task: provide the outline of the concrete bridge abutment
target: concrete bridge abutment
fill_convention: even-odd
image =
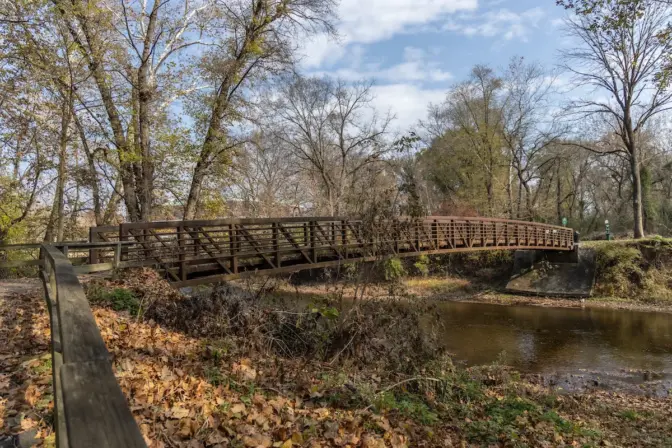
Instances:
[[[513,293],[546,296],[586,298],[591,295],[595,280],[595,254],[592,249],[582,248],[578,243],[573,251],[518,250],[514,253],[514,265],[511,279],[507,285],[506,290]]]

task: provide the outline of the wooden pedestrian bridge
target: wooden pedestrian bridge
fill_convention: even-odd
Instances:
[[[115,378],[108,353],[77,275],[129,267],[152,267],[162,272],[173,285],[181,287],[259,275],[271,275],[387,258],[491,250],[514,250],[571,251],[575,249],[574,231],[568,228],[538,223],[486,218],[456,217],[364,221],[330,217],[322,218],[231,219],[126,223],[117,226],[91,227],[88,241],[0,246],[0,269],[38,267],[50,316],[54,396],[54,422],[58,447],[145,447],[145,443]]]

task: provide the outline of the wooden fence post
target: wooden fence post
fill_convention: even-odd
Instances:
[[[118,268],[121,260],[121,251],[122,245],[120,241],[118,241],[115,247],[114,252],[113,268],[116,269]]]
[[[119,227],[119,241],[123,243],[124,242],[128,241],[128,229],[123,225],[125,224],[120,224]],[[128,250],[127,246],[123,245],[122,246],[120,256],[120,260],[123,261],[128,261]]]
[[[99,249],[91,248],[89,251],[89,264],[97,264],[99,261]],[[94,227],[89,227],[89,242],[94,243],[99,242],[98,233],[94,229]]]

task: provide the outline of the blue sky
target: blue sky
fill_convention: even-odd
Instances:
[[[376,106],[380,109],[392,111],[397,117],[396,127],[406,129],[423,117],[428,103],[441,101],[451,84],[464,79],[475,64],[486,64],[496,68],[505,67],[512,56],[524,56],[527,60],[539,62],[552,69],[557,61],[557,51],[564,41],[560,23],[567,13],[552,0],[341,0],[339,7],[339,40],[332,40],[319,36],[310,39],[303,47],[302,69],[306,73],[335,76],[348,80],[375,79]]]

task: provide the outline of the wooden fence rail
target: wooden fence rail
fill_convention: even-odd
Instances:
[[[83,289],[70,262],[64,254],[54,246],[44,245],[41,250],[42,269],[40,273],[50,316],[51,332],[53,385],[55,403],[54,408],[57,448],[96,447],[102,448],[147,447],[127,404],[124,396],[116,381],[110,361],[110,357],[98,329]]]

